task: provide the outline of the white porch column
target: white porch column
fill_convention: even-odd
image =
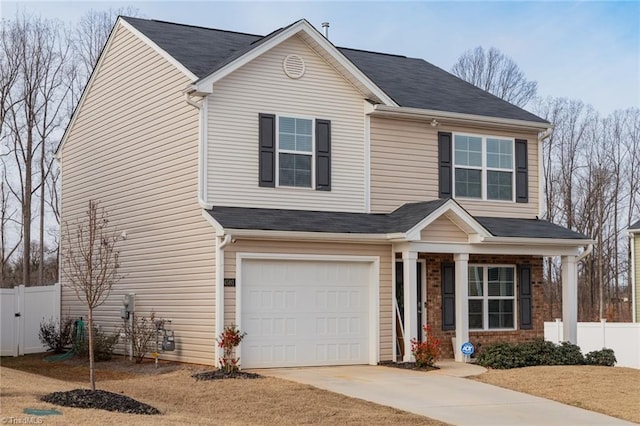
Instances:
[[[408,362],[415,361],[411,351],[411,340],[417,337],[418,333],[417,308],[417,252],[413,251],[405,251],[402,253],[403,263],[403,275],[404,315],[404,344],[405,348],[403,361]]]
[[[563,341],[567,341],[576,344],[577,342],[577,311],[578,296],[577,287],[577,271],[576,256],[561,256],[562,270],[562,303],[563,325]]]
[[[464,356],[461,351],[461,345],[469,340],[468,323],[468,266],[469,254],[454,254],[455,268],[455,309],[456,331],[456,344],[454,349],[455,360],[459,362],[464,362]]]

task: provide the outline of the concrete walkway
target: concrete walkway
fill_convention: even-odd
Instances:
[[[446,361],[439,364],[442,370],[426,373],[381,366],[343,366],[252,370],[263,375],[276,377],[310,385],[327,390],[425,416],[456,425],[633,425],[628,422],[604,415],[541,398],[474,381],[462,377],[482,373],[484,368],[473,365]]]

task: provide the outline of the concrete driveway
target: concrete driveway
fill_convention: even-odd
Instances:
[[[630,425],[633,423],[537,397],[459,377],[474,373],[473,366],[456,368],[451,366],[435,372],[425,373],[380,366],[352,366],[295,368],[254,370],[262,374],[311,385],[319,388],[425,416],[455,425]],[[475,369],[475,375],[483,371]]]

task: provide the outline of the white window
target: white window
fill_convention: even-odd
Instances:
[[[472,135],[454,134],[454,196],[487,200],[496,200],[513,201],[515,185],[514,160],[514,140],[503,138]]]
[[[279,116],[278,121],[278,185],[296,187],[311,188],[313,184],[313,154],[314,150],[313,143],[314,138],[313,131],[313,119],[298,118]]]
[[[469,330],[515,329],[516,308],[515,289],[515,266],[477,266],[469,266],[468,275],[468,294]]]

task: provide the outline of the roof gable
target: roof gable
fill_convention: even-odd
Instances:
[[[545,120],[482,90],[421,59],[336,47],[303,18],[264,37],[256,35],[149,20],[125,17],[124,19],[197,76],[201,82],[208,84],[262,53],[274,45],[296,33],[301,33],[312,48],[364,93],[370,92],[372,100],[389,105],[428,110],[525,121],[543,124],[549,123]]]

